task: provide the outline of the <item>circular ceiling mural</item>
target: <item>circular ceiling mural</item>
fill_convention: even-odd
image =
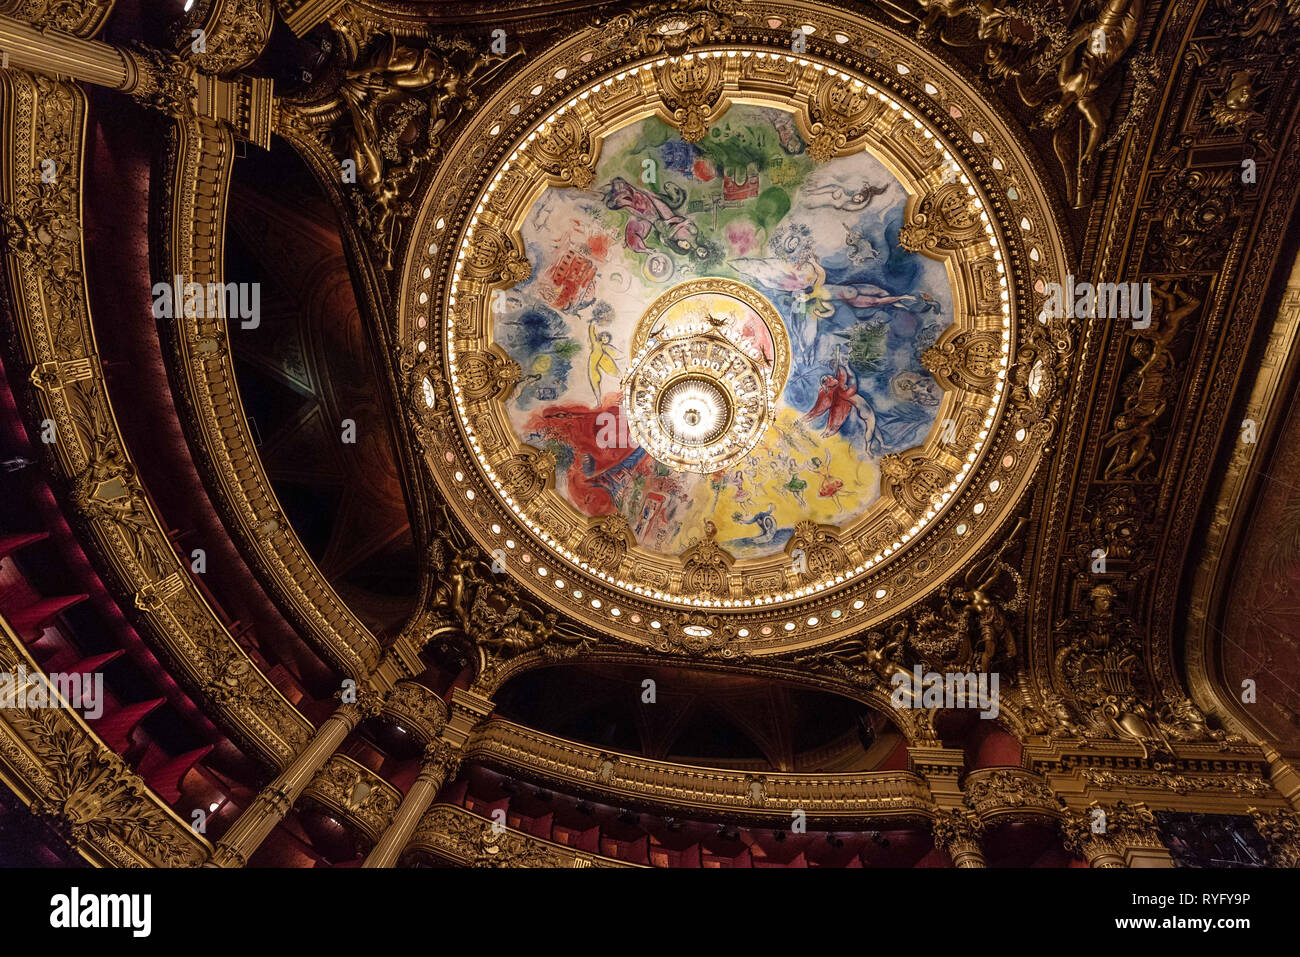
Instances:
[[[880,498],[880,459],[919,445],[935,423],[942,392],[921,359],[952,321],[953,295],[944,263],[898,245],[909,192],[880,160],[867,151],[815,163],[791,111],[737,103],[694,144],[656,115],[636,120],[604,137],[593,181],[586,189],[550,186],[526,212],[518,229],[533,273],[495,300],[491,335],[521,367],[522,376],[505,405],[513,432],[521,442],[550,451],[556,462],[555,490],[583,516],[623,515],[639,547],[674,556],[707,539],[741,560],[781,553],[800,521],[851,526]],[[770,407],[767,399],[780,348],[784,375]],[[649,353],[634,352],[635,341],[638,330],[650,338]],[[646,306],[666,293],[673,308]],[[748,388],[750,402],[738,401],[733,388]],[[666,416],[663,403],[694,422]],[[747,359],[743,346],[758,352],[757,364]]]
[[[598,55],[563,51],[542,58],[494,100],[458,143],[420,214],[418,247],[408,264],[403,316],[416,360],[411,366],[415,423],[432,475],[479,542],[531,591],[590,623],[629,637],[713,647],[745,639],[757,650],[826,640],[879,619],[960,568],[961,557],[989,541],[1027,483],[1051,428],[1061,336],[1034,307],[1045,286],[1067,272],[1043,192],[1000,121],[939,63],[875,26],[855,22],[823,36],[838,46],[835,63],[718,38],[711,49],[685,17],[681,44],[642,36],[643,59],[601,70]]]

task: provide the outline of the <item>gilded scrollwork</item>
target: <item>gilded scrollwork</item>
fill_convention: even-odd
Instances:
[[[797,557],[795,564],[796,572],[805,581],[821,580],[842,571],[848,564],[848,554],[838,540],[838,530],[832,527],[822,526],[810,521],[798,522],[786,547],[786,554]]]
[[[590,521],[588,530],[579,544],[578,552],[591,567],[610,572],[616,571],[622,563],[634,541],[631,529],[625,517],[619,512]]]
[[[589,188],[593,182],[599,151],[598,143],[575,113],[570,112],[559,117],[546,128],[528,148],[529,156],[559,185],[583,189]]]
[[[1262,810],[1252,807],[1248,812],[1259,833],[1266,840],[1275,866],[1294,868],[1300,866],[1300,816],[1294,810]]]
[[[800,118],[801,125],[806,129],[809,141],[807,149],[810,157],[817,162],[824,162],[860,146],[863,136],[884,110],[884,104],[876,97],[868,93],[863,83],[826,75],[808,99],[805,113]]]
[[[669,0],[665,2],[638,5],[627,12],[611,18],[602,30],[602,38],[608,46],[618,48],[629,47],[642,55],[683,54],[693,46],[703,45],[722,31],[731,21],[734,5],[730,0]]]
[[[729,105],[723,94],[724,82],[723,58],[702,56],[689,58],[673,58],[655,70],[655,78],[665,116],[680,132],[684,140],[694,143],[703,139],[710,125]]]
[[[996,383],[1001,355],[1000,336],[988,331],[966,331],[944,339],[922,354],[922,362],[941,383],[946,381],[957,387],[990,395]]]
[[[388,825],[401,800],[400,792],[366,767],[340,754],[335,754],[314,777],[302,794],[340,815],[372,839],[377,839]]]
[[[93,36],[104,23],[114,6],[116,0],[6,0],[0,6],[0,12],[31,24],[39,30],[53,30],[81,37]]]

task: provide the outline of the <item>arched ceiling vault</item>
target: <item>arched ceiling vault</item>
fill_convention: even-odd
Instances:
[[[1280,478],[1294,454],[1296,201],[1300,193],[1299,19],[1284,1],[836,4],[802,0],[669,0],[641,5],[198,0],[160,31],[134,0],[0,1],[0,49],[17,52],[0,78],[5,254],[4,379],[15,406],[5,475],[17,494],[46,496],[92,561],[82,570],[142,639],[133,673],[109,669],[113,714],[46,729],[24,712],[0,713],[0,778],[66,843],[92,863],[646,865],[879,860],[893,830],[894,860],[974,866],[1028,857],[1105,866],[1169,857],[1171,814],[1221,814],[1276,862],[1292,861],[1300,782],[1294,708],[1292,496]],[[39,669],[93,660],[75,595],[45,595],[36,518],[0,533],[0,662]],[[268,288],[268,339],[247,338],[251,316],[186,309],[185,284]],[[925,672],[992,685],[993,715],[899,691]],[[114,256],[101,247],[114,174],[150,208]],[[818,827],[862,832],[846,853],[778,847],[798,810]],[[264,436],[252,409],[275,409],[260,374],[316,398],[288,427]],[[161,698],[210,720],[187,752],[143,720]],[[116,802],[86,823],[68,764],[90,761],[115,783]],[[322,527],[290,487],[324,482],[348,502]],[[357,588],[406,560],[416,607]],[[1073,307],[1082,282],[1132,290],[1123,312]],[[149,359],[139,378],[171,401],[133,404],[114,357]],[[522,708],[511,689],[547,689],[570,700]],[[354,451],[322,446],[349,423],[366,431]],[[111,143],[162,129],[166,140],[115,155]],[[1115,833],[1098,839],[1086,825],[1092,807],[1111,811]],[[274,171],[283,181],[232,190],[239,172]],[[114,321],[142,322],[127,343],[104,347]],[[214,815],[206,837],[182,826],[193,807]],[[185,508],[163,472],[206,494]],[[488,811],[505,810],[507,830],[482,828]],[[819,715],[828,736],[804,747]]]

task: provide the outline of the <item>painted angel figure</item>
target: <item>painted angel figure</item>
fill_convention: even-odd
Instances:
[[[794,330],[801,356],[807,363],[814,360],[820,322],[834,315],[836,301],[842,302],[854,309],[869,309],[887,306],[903,309],[917,298],[912,295],[893,295],[887,290],[872,284],[843,285],[827,283],[825,270],[814,255],[805,262],[794,263],[778,258],[754,259],[736,259],[732,265],[741,275],[772,290],[791,293],[799,328]]]
[[[831,367],[834,374],[822,375],[817,399],[812,409],[803,416],[806,421],[814,422],[824,415],[828,418],[821,436],[826,437],[838,434],[851,415],[855,416],[864,429],[864,448],[873,455],[882,452],[883,445],[877,426],[876,415],[869,399],[859,392],[858,381],[849,363],[843,360],[837,348]]]
[[[714,246],[700,236],[697,224],[678,213],[686,194],[678,189],[670,194],[666,186],[664,193],[653,193],[634,186],[622,177],[615,177],[602,189],[605,206],[612,210],[626,210],[629,215],[624,234],[625,245],[634,252],[646,254],[655,252],[645,241],[653,235],[662,248],[695,260],[706,261],[714,254]]]

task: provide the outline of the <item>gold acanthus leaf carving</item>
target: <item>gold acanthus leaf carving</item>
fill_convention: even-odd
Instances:
[[[180,837],[177,824],[148,799],[145,785],[119,758],[89,738],[63,726],[56,710],[17,710],[9,721],[31,745],[45,775],[44,793],[33,802],[31,811],[76,843],[120,841],[164,867],[198,866],[204,857],[200,846]]]

